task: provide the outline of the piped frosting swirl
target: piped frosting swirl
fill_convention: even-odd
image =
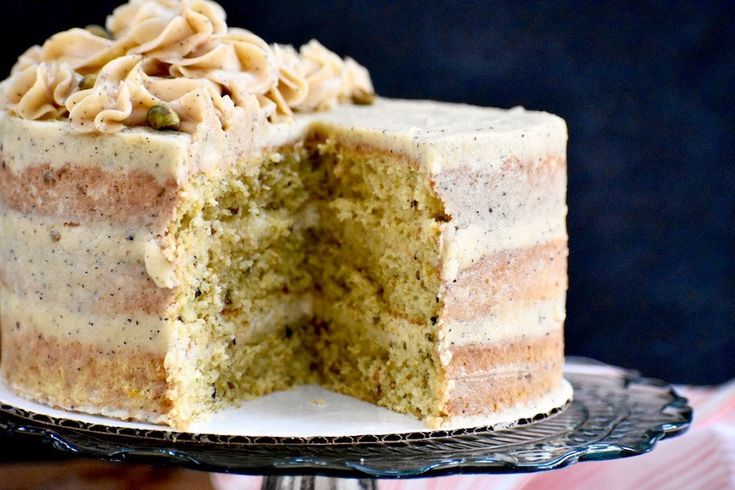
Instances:
[[[112,133],[127,127],[146,124],[146,113],[152,106],[164,104],[176,111],[181,120],[180,130],[194,134],[202,124],[228,128],[235,119],[256,122],[289,120],[293,111],[327,110],[339,103],[370,101],[374,92],[368,71],[350,58],[342,59],[313,39],[297,51],[293,47],[268,43],[247,30],[227,27],[224,9],[210,0],[131,0],[108,16],[106,26],[111,39],[77,27],[54,35],[41,46],[35,46],[21,55],[8,78],[0,86],[0,107],[24,119],[69,119],[74,131]],[[94,77],[94,86],[81,88],[80,83],[83,76]]]

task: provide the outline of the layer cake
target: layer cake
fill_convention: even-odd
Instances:
[[[572,390],[562,377],[567,255],[566,214],[566,125],[558,116],[516,108],[505,110],[435,102],[374,98],[368,72],[352,60],[339,58],[314,41],[299,49],[267,44],[248,31],[227,27],[221,7],[206,1],[132,1],[112,13],[105,31],[71,29],[24,54],[2,87],[4,109],[0,114],[0,322],[2,376],[9,387],[25,397],[65,409],[165,424],[182,429],[222,407],[302,383],[313,383],[424,419],[432,427],[487,425],[545,414],[568,403]],[[174,113],[175,126],[159,125],[153,107]]]

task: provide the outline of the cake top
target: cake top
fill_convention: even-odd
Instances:
[[[225,129],[234,125],[257,125],[291,120],[293,111],[306,112],[330,109],[342,102],[370,103],[374,94],[368,71],[350,58],[342,59],[313,39],[297,51],[291,46],[268,43],[245,29],[227,27],[225,11],[217,4],[208,0],[132,0],[118,8],[107,18],[106,27],[74,28],[54,35],[41,46],[34,46],[21,55],[8,78],[0,86],[0,108],[23,119],[40,120],[69,120],[74,132],[115,133],[126,127],[150,126],[156,129],[176,129],[190,134],[213,126]]]
[[[566,123],[560,117],[544,112],[527,110],[521,107],[503,109],[433,101],[377,98],[371,106],[345,105],[328,112],[296,115],[296,122],[310,125],[311,130],[324,129],[327,133],[338,134],[341,142],[373,146],[404,155],[426,166],[432,174],[457,167],[474,168],[500,164],[510,157],[529,159],[548,154],[563,155],[566,149],[567,135]],[[270,125],[271,134],[286,125]]]

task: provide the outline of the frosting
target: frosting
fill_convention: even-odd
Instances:
[[[301,47],[300,54],[301,63],[296,65],[307,82],[309,89],[306,93],[306,97],[299,103],[294,105],[296,109],[309,111],[330,109],[338,102],[345,101],[362,93],[372,93],[372,87],[367,70],[349,57],[344,61],[335,54],[327,49],[316,40],[313,40]]]
[[[19,65],[9,80],[5,88],[5,103],[13,106],[15,113],[24,119],[56,119],[64,117],[68,114],[65,104],[70,95],[78,88],[81,76],[73,71],[67,64],[55,62],[35,64],[31,60],[21,58]]]
[[[144,253],[144,260],[146,271],[156,285],[160,288],[173,288],[177,286],[177,281],[175,267],[175,257],[172,257],[173,252],[169,251],[169,256],[166,255],[166,250],[162,249],[157,239],[151,239],[145,244]]]
[[[500,305],[488,314],[478,314],[473,318],[465,320],[453,320],[443,321],[441,337],[443,347],[450,348],[468,345],[473,345],[502,342],[522,336],[527,338],[544,336],[562,327],[565,317],[565,293],[561,292],[556,298],[542,301],[518,301],[511,305]]]
[[[54,35],[41,46],[35,46],[21,55],[8,78],[0,86],[0,106],[23,119],[60,119],[68,117],[74,131],[112,133],[127,127],[145,125],[147,111],[155,105],[168,104],[181,118],[181,131],[195,134],[200,126],[228,128],[238,119],[252,124],[290,120],[293,111],[328,110],[337,104],[353,100],[360,101],[374,92],[368,71],[350,58],[343,59],[312,39],[297,52],[292,46],[271,45],[247,30],[227,27],[224,9],[210,0],[132,0],[116,9],[106,21],[110,39],[77,27]],[[91,89],[79,87],[83,76],[95,81]]]

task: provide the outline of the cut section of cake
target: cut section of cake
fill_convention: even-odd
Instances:
[[[519,109],[504,110],[445,103],[374,98],[368,73],[351,59],[343,60],[314,41],[297,50],[266,43],[247,31],[227,28],[221,8],[212,2],[131,1],[108,18],[109,40],[76,28],[26,52],[2,87],[4,112],[0,113],[0,313],[2,375],[8,387],[25,397],[65,409],[165,424],[181,429],[223,407],[300,384],[313,383],[425,420],[431,428],[491,425],[546,414],[568,403],[572,390],[562,375],[566,286],[566,125],[556,115]],[[160,125],[160,107],[173,116]]]

